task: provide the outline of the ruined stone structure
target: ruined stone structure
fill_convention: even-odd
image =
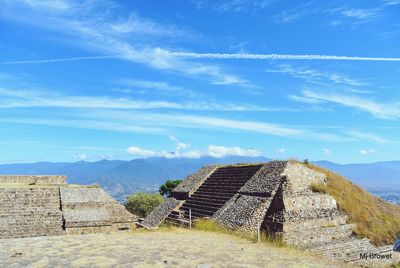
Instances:
[[[325,175],[317,172],[299,163],[288,161],[274,161],[262,164],[246,165],[205,166],[197,172],[189,176],[178,186],[174,190],[171,197],[158,207],[141,223],[146,226],[154,227],[163,222],[169,222],[176,225],[189,226],[189,210],[193,220],[199,218],[209,218],[228,228],[249,232],[256,232],[260,230],[281,239],[288,244],[303,248],[315,253],[365,264],[360,258],[360,253],[366,252],[383,253],[391,253],[391,247],[376,248],[366,239],[359,239],[355,238],[352,231],[353,225],[347,223],[347,216],[338,209],[335,199],[327,194],[313,192],[310,187],[314,183],[324,183],[326,179]]]
[[[99,187],[93,186],[67,185],[65,176],[32,176],[0,175],[0,238],[5,238],[35,236],[56,235],[68,233],[81,233],[127,229],[133,228],[137,218],[126,210],[122,205],[115,201]]]

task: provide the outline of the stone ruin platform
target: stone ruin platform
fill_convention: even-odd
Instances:
[[[87,233],[133,229],[137,221],[137,217],[128,212],[123,206],[113,199],[102,189],[98,186],[92,186],[72,185],[66,184],[66,176],[34,176],[12,175],[0,175],[0,238],[9,238],[39,236],[58,235],[73,233]]]
[[[186,227],[189,225],[189,210],[192,220],[203,218],[209,218],[228,228],[257,234],[258,230],[280,239],[286,243],[326,257],[340,259],[345,261],[368,266],[375,264],[360,258],[360,253],[392,254],[400,262],[398,254],[392,251],[392,246],[378,248],[371,244],[368,239],[357,239],[353,233],[353,225],[346,222],[349,217],[339,210],[335,199],[328,194],[313,192],[311,188],[312,183],[326,183],[326,176],[294,161],[273,161],[266,163],[254,164],[220,165],[206,166],[188,177],[173,190],[171,197],[153,211],[141,224],[148,227],[155,227],[164,222]],[[394,259],[379,264],[389,265]]]

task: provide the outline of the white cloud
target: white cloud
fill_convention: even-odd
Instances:
[[[323,101],[316,99],[300,96],[294,95],[293,95],[288,95],[287,97],[292,100],[298,102],[313,104],[318,104],[323,102]]]
[[[342,15],[359,21],[360,22],[365,22],[370,21],[377,18],[382,16],[382,10],[380,9],[349,9],[345,10],[341,10],[340,13]]]
[[[6,0],[4,1],[10,3],[12,1],[16,4],[24,5],[34,9],[60,12],[64,12],[69,10],[73,7],[72,6],[71,2],[66,1],[62,0]]]
[[[364,150],[360,150],[359,154],[360,152],[360,154],[365,156],[373,154],[374,154],[378,151],[371,149],[362,149]]]
[[[150,157],[159,156],[160,153],[158,153],[154,151],[140,148],[141,147],[132,146],[127,149],[127,151],[128,153],[136,156],[143,157]]]
[[[302,99],[311,101],[315,100],[318,101],[334,103],[338,104],[362,111],[366,112],[378,118],[391,119],[400,119],[400,103],[380,103],[373,100],[351,95],[345,95],[334,93],[323,93],[305,90],[298,100]]]
[[[30,107],[49,107],[72,108],[78,108],[91,109],[95,108],[108,109],[135,109],[139,110],[160,109],[193,110],[218,111],[280,111],[285,109],[264,107],[253,105],[230,103],[217,103],[208,101],[184,102],[155,101],[135,100],[128,98],[117,98],[106,96],[71,96],[58,94],[47,91],[24,91],[2,88],[0,86],[0,96],[5,97],[0,100],[0,109]]]
[[[178,158],[194,158],[207,157],[221,158],[229,156],[245,156],[252,157],[261,156],[261,153],[259,151],[251,149],[244,149],[237,146],[231,147],[220,146],[214,145],[209,145],[206,150],[201,151],[197,150],[190,150],[182,152],[178,150],[178,146],[175,152],[166,152],[165,150],[159,151],[154,151],[134,146],[128,148],[127,152],[137,157],[145,157],[143,158],[152,157]]]
[[[380,144],[397,143],[399,142],[397,141],[396,141],[381,137],[377,135],[372,134],[354,130],[349,130],[345,131],[345,133],[354,138],[358,140],[368,141],[373,142]]]
[[[332,154],[332,151],[329,149],[324,148],[323,151],[324,155],[329,156],[333,155]]]
[[[199,94],[194,91],[182,88],[182,87],[172,85],[166,82],[154,81],[137,80],[129,79],[121,79],[115,82],[119,83],[117,84],[123,85],[129,87],[135,87],[145,89],[147,89],[154,93],[154,91],[163,92],[167,94],[173,93],[173,94],[190,96],[191,97],[198,96]]]
[[[159,36],[169,36],[174,37],[181,36],[185,34],[185,32],[181,30],[174,27],[169,26],[166,27],[151,21],[139,17],[135,14],[131,14],[127,19],[119,21],[114,23],[110,23],[110,27],[115,33],[126,34],[137,34]]]
[[[177,139],[177,138],[173,136],[169,136],[170,140],[176,145],[176,152],[179,152],[183,149],[185,149],[189,147],[191,145],[182,142]]]
[[[278,154],[283,154],[287,151],[286,150],[285,148],[281,148],[276,151]]]
[[[70,157],[74,160],[83,161],[88,159],[89,158],[88,155],[81,153],[79,154],[74,154]]]
[[[237,53],[206,53],[184,52],[169,52],[165,51],[171,56],[175,56],[181,58],[190,58],[213,59],[227,59],[266,60],[318,60],[341,61],[400,61],[400,58],[394,57],[370,57],[348,56],[325,55],[311,54],[298,55],[290,54],[253,54],[243,53],[245,54]]]
[[[259,151],[251,149],[243,149],[239,147],[236,146],[232,147],[226,147],[222,146],[210,145],[209,147],[208,145],[207,155],[218,158],[229,156],[250,156],[252,157],[261,156],[261,154]]]
[[[277,0],[262,0],[254,1],[242,0],[220,1],[212,1],[197,0],[195,3],[197,8],[203,8],[220,13],[228,13],[237,12],[235,13],[244,12],[254,14],[272,5]]]
[[[100,53],[107,54],[103,58],[99,57],[94,58],[88,57],[76,57],[69,59],[51,59],[9,62],[6,64],[46,63],[73,60],[86,60],[119,58],[160,70],[170,71],[197,79],[204,79],[213,83],[226,85],[249,86],[248,82],[238,76],[225,72],[221,66],[195,62],[173,56],[169,50],[153,46],[162,43],[167,45],[176,42],[176,37],[183,36],[187,38],[191,34],[172,26],[168,26],[131,14],[128,18],[116,20],[119,7],[112,1],[85,1],[81,3],[72,1],[75,6],[69,12],[54,14],[45,9],[37,9],[27,4],[23,6],[7,0],[1,14],[3,18],[52,30],[63,34],[70,39],[72,44]],[[45,6],[49,6],[50,1],[46,1]]]
[[[265,71],[272,73],[280,73],[287,74],[293,77],[302,79],[308,82],[320,82],[326,80],[331,82],[353,86],[360,86],[364,84],[354,79],[350,78],[343,74],[326,71],[314,69],[300,68],[296,68],[291,65],[281,65],[274,69],[268,69]]]
[[[400,5],[400,0],[384,0],[385,4],[385,5],[389,6]]]

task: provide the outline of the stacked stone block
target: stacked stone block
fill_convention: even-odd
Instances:
[[[62,212],[60,209],[60,199],[59,190],[56,188],[27,188],[23,189],[7,188],[0,188],[0,238],[23,237],[34,236],[55,235],[62,234]]]
[[[115,201],[99,187],[73,186],[66,185],[66,176],[36,176],[0,175],[0,238],[5,238],[35,236],[57,235],[67,233],[74,233],[108,231],[133,228],[137,218],[126,210],[122,205]]]

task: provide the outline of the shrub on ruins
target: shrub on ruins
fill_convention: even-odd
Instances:
[[[167,197],[171,196],[172,191],[175,187],[179,185],[179,183],[183,180],[168,180],[163,184],[161,185],[159,189],[159,193],[163,196],[167,196]]]
[[[164,200],[163,196],[160,195],[156,193],[148,193],[138,192],[133,195],[127,196],[127,201],[125,204],[126,209],[132,213],[140,217],[145,217],[156,207],[161,204]]]

